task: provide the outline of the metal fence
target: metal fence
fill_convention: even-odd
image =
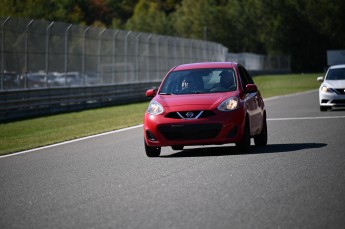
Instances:
[[[214,61],[224,61],[228,49],[217,43],[174,37],[127,31],[96,28],[64,23],[41,20],[15,19],[17,18],[0,18],[1,69],[0,90],[40,88],[47,88],[94,85],[116,85],[134,83],[159,82],[170,68],[179,64],[191,62]]]
[[[241,64],[248,70],[252,72],[260,73],[264,73],[285,72],[289,72],[291,71],[290,62],[290,56],[277,55],[275,56],[264,55],[249,53],[227,53],[226,56],[226,61],[233,61]]]

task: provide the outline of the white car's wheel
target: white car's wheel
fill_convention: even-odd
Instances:
[[[321,112],[326,111],[330,108],[326,106],[320,106],[320,111],[323,111]]]

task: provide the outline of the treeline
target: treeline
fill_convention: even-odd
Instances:
[[[24,0],[20,1],[2,0],[0,4],[0,16],[9,16],[57,21],[126,30],[139,31],[197,39],[204,39],[221,43],[228,48],[230,52],[250,52],[275,55],[279,54],[291,56],[292,71],[301,72],[322,71],[326,66],[326,51],[334,49],[345,49],[345,1],[329,0],[48,0]]]

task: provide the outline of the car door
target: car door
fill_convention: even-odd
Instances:
[[[253,80],[249,74],[243,66],[239,65],[238,68],[240,76],[242,83],[243,90],[245,94],[244,96],[246,105],[247,107],[247,112],[249,116],[251,135],[253,135],[258,132],[261,128],[262,124],[262,114],[260,104],[259,105],[261,96],[256,92],[246,92],[245,89],[245,85],[250,84],[254,84]]]

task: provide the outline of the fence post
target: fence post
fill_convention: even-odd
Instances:
[[[136,64],[137,68],[136,73],[136,81],[139,82],[139,78],[140,66],[140,61],[139,50],[140,52],[139,47],[139,40],[142,34],[143,33],[139,33],[136,38]]]
[[[174,50],[174,65],[177,66],[178,65],[177,58],[178,60],[177,55],[177,43],[179,40],[179,38],[175,38],[174,41],[175,41],[174,45],[175,43]]]
[[[152,36],[152,34],[150,34],[147,38],[147,53],[146,66],[146,70],[147,82],[149,82],[150,75],[149,74],[149,46],[150,48],[149,42]]]
[[[104,28],[104,30],[103,28],[99,34],[98,41],[98,69],[99,83],[102,83],[103,80],[102,79],[103,77],[101,65],[101,50],[102,40],[101,38],[103,34],[106,30],[106,28]]]
[[[192,61],[193,62],[197,62],[195,59],[195,55],[193,55],[193,42],[196,42],[193,40],[189,40],[190,46],[188,47],[190,52],[190,58]]]
[[[128,79],[128,36],[133,32],[129,31],[125,36],[125,48],[124,46],[125,50],[124,48],[125,62],[126,78],[126,83]]]
[[[69,31],[72,26],[72,24],[70,24],[65,31],[65,70],[64,68],[65,74],[65,86],[67,86],[67,80],[68,64],[68,33]]]
[[[159,56],[160,52],[159,54],[160,40],[161,36],[160,35],[156,36],[159,38],[157,38],[156,47],[156,69],[157,79],[159,79],[160,71],[159,72],[160,62],[160,58]]]
[[[82,61],[82,70],[83,82],[84,87],[85,85],[85,74],[86,58],[86,33],[88,32],[89,28],[90,27],[86,27],[86,28],[83,32],[83,52],[82,56],[83,54]]]
[[[30,25],[35,21],[33,20],[32,20],[27,24],[25,32],[25,56],[24,71],[25,71],[24,74],[24,87],[27,88],[27,80],[28,64],[28,29]]]
[[[203,57],[205,60],[206,61],[210,61],[207,54],[207,42],[202,42]]]
[[[51,22],[49,26],[47,27],[46,32],[46,68],[45,70],[46,74],[45,85],[47,88],[48,84],[48,79],[49,63],[49,37],[50,39],[49,34],[50,36],[49,31],[52,26],[53,26],[54,22],[55,21]]]
[[[113,34],[113,48],[112,63],[112,84],[115,84],[115,55],[116,51],[115,53],[116,47],[116,36],[119,32],[119,30],[116,30]]]
[[[202,42],[200,41],[198,41],[198,58],[200,62],[204,61],[202,57],[202,47],[201,49],[202,45]]]
[[[1,27],[2,32],[1,49],[1,74],[0,72],[1,76],[1,85],[0,89],[3,90],[3,82],[4,66],[4,36],[5,38],[4,33],[4,27],[6,23],[7,23],[10,18],[11,17],[7,17],[3,23],[2,24],[2,29]]]
[[[169,57],[168,59],[169,53],[169,41],[171,38],[172,37],[168,37],[166,40],[165,53],[165,59],[164,57],[165,65],[165,70],[168,71],[170,66],[169,65]]]

